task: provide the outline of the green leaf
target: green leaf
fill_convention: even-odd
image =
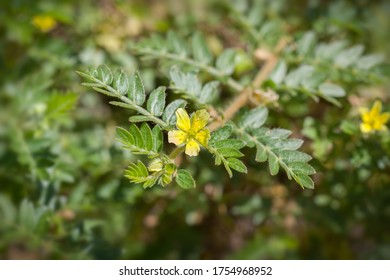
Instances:
[[[222,148],[217,151],[223,156],[227,158],[230,157],[241,157],[245,155],[238,150],[233,148]]]
[[[170,69],[170,77],[173,85],[173,89],[177,91],[181,92],[189,96],[190,97],[195,97],[193,96],[199,97],[201,92],[202,86],[197,76],[194,72],[184,73],[179,70],[178,67],[174,66]]]
[[[138,160],[137,162],[138,170],[140,171],[141,175],[141,176],[146,177],[149,175],[148,171],[146,167],[143,163],[143,162]]]
[[[274,128],[267,131],[267,136],[271,138],[281,139],[285,139],[286,138],[292,134],[292,131],[285,129],[278,128]]]
[[[196,60],[205,64],[209,64],[212,61],[213,57],[211,52],[209,48],[208,47],[203,35],[197,32],[193,35],[191,39],[193,56]]]
[[[164,187],[172,182],[172,175],[166,174],[168,173],[163,173],[163,174],[160,178],[159,183]]]
[[[102,84],[98,83],[86,83],[85,82],[81,83],[82,86],[89,87],[102,87]]]
[[[92,73],[86,73],[79,71],[75,71],[77,74],[86,79],[91,81],[95,81],[94,77],[95,78],[96,78],[94,74],[93,76]],[[93,69],[95,73],[96,72],[97,73],[95,69]]]
[[[170,77],[171,80],[175,87],[182,90],[186,89],[186,78],[185,80],[186,75],[182,72],[181,72],[177,66],[172,66],[169,73]]]
[[[213,81],[206,84],[205,84],[200,93],[199,100],[201,103],[206,104],[210,103],[218,97],[218,88],[220,83],[217,81]]]
[[[222,54],[218,56],[216,63],[216,65],[217,69],[224,73],[224,74],[229,75],[233,73],[234,72],[235,64],[235,57],[236,53],[234,49],[226,49]]]
[[[340,125],[340,129],[345,133],[352,135],[359,133],[360,129],[359,130],[359,125],[355,122],[357,121],[347,120],[343,120],[341,124]]]
[[[268,158],[267,153],[264,147],[264,146],[258,144],[257,146],[256,144],[256,155],[255,160],[259,162],[265,162],[267,159]]]
[[[288,139],[277,141],[269,144],[274,148],[280,149],[283,150],[295,150],[299,149],[302,145],[304,141],[300,139],[292,138]]]
[[[245,145],[245,144],[242,140],[236,139],[225,139],[227,140],[222,140],[215,142],[211,143],[214,148],[218,149],[227,148],[240,149],[244,147]]]
[[[129,132],[134,139],[134,142],[135,146],[139,147],[139,148],[143,149],[145,148],[144,141],[141,134],[139,129],[138,128],[135,124],[131,124],[129,128]]]
[[[129,99],[133,101],[136,104],[140,106],[145,102],[146,95],[143,83],[138,71],[136,71],[132,76],[131,74],[130,86],[130,90],[128,91],[128,95]]]
[[[178,99],[173,101],[167,105],[163,114],[162,119],[166,122],[171,125],[174,125],[176,122],[176,117],[175,112],[176,112],[178,108],[185,108],[186,104],[187,106],[187,101],[186,101],[182,99]]]
[[[163,135],[160,126],[157,125],[156,124],[152,130],[152,137],[153,143],[152,150],[155,152],[160,152],[162,148],[163,144]]]
[[[368,70],[377,65],[382,63],[383,62],[385,58],[383,54],[373,54],[369,55],[366,55],[362,57],[357,61],[356,66],[360,69]]]
[[[310,50],[312,50],[315,45],[316,41],[316,37],[314,32],[310,31],[308,32],[306,32],[302,38],[297,42],[297,50],[299,55],[303,56],[307,54]]]
[[[270,78],[276,85],[280,85],[283,81],[286,75],[287,71],[287,65],[285,61],[284,60],[280,60],[270,76]]]
[[[150,128],[147,123],[143,123],[140,128],[140,132],[144,141],[145,149],[149,151],[152,151],[153,149],[153,141],[152,132]]]
[[[298,175],[294,175],[293,177],[296,182],[304,188],[313,189],[314,189],[314,183],[312,179],[308,176],[304,174],[296,174]]]
[[[337,85],[328,83],[323,83],[325,84],[320,85],[319,90],[323,95],[330,97],[341,97],[345,96],[346,93],[345,93],[344,89]]]
[[[258,107],[256,108],[251,110],[244,114],[243,118],[242,119],[242,124],[244,128],[256,129],[262,126],[265,122],[268,116],[268,111],[266,107]]]
[[[227,162],[229,166],[229,167],[241,173],[247,173],[247,169],[244,163],[240,160],[236,158],[229,158],[228,157]]]
[[[312,158],[311,156],[305,153],[299,151],[283,150],[279,152],[279,156],[285,161],[290,163],[291,162],[307,162],[311,160]]]
[[[210,142],[214,142],[228,139],[232,133],[233,128],[232,127],[231,125],[226,125],[220,128],[219,128],[211,134]]]
[[[149,178],[150,180],[148,171],[146,167],[141,161],[137,161],[137,163],[130,163],[130,164],[126,170],[125,169],[124,176],[129,179],[130,179],[131,182],[136,183],[145,183]]]
[[[176,181],[179,186],[184,189],[188,189],[195,188],[196,186],[196,184],[192,176],[188,171],[183,169],[179,169],[175,178]]]
[[[276,175],[279,171],[279,160],[277,156],[273,153],[269,153],[268,155],[268,159],[270,174],[272,175]]]
[[[125,108],[131,109],[135,110],[135,107],[129,104],[123,102],[111,101],[110,100],[109,104],[120,107]]]
[[[112,83],[113,77],[113,76],[110,69],[107,65],[99,65],[97,69],[98,79],[100,79],[104,84],[109,85]]]
[[[157,183],[157,181],[159,178],[159,176],[149,176],[148,179],[145,180],[143,186],[144,189],[149,188],[153,186]]]
[[[169,31],[167,35],[168,47],[169,49],[175,53],[180,55],[185,56],[187,55],[187,48],[185,43],[183,39],[176,34],[175,32],[171,31]]]
[[[172,182],[172,178],[173,174],[176,170],[176,165],[174,164],[166,164],[164,167],[164,172],[162,176],[161,175],[160,183],[163,187],[167,185]]]
[[[165,100],[166,96],[165,92],[166,88],[167,87],[161,86],[156,89],[152,91],[148,99],[147,104],[147,110],[155,116],[161,116],[163,113],[165,105]]]
[[[364,46],[360,45],[359,45],[352,47],[341,52],[337,55],[335,56],[334,61],[336,65],[344,68],[349,66],[356,62],[362,54],[364,50]]]
[[[55,93],[51,95],[50,96],[47,102],[47,106],[45,114],[46,118],[50,119],[54,119],[63,117],[65,115],[72,109],[73,109],[77,101],[78,96],[75,94],[70,93],[64,94],[59,93]]]
[[[293,178],[302,186],[303,182],[309,187],[313,185],[310,185],[311,179],[307,179],[306,177],[302,176],[302,182],[299,180],[298,175],[306,175],[315,174],[315,169],[306,163],[312,158],[310,156],[302,152],[296,151],[303,143],[302,139],[287,138],[291,133],[291,131],[283,129],[274,129],[260,128],[254,131],[253,130],[245,131],[235,126],[233,127],[235,131],[243,139],[247,138],[250,142],[251,146],[256,145],[256,161],[261,162],[268,160],[269,168],[271,175],[276,175],[279,171],[280,167],[282,167],[286,173],[289,179]],[[248,142],[247,145],[249,147]]]
[[[341,51],[347,44],[347,42],[345,41],[336,41],[328,44],[322,43],[317,45],[315,52],[316,59],[317,58],[325,60],[329,60],[333,59],[335,55]]]
[[[301,65],[301,66],[294,70],[289,73],[285,79],[285,84],[289,87],[298,87],[305,79],[311,75],[314,70],[315,69],[311,66],[307,65]]]
[[[146,45],[145,46],[141,46],[139,47],[143,47],[155,49],[161,51],[166,50],[166,40],[161,35],[154,33],[153,33],[150,38],[149,40],[144,40],[146,41]]]
[[[114,87],[118,92],[119,94],[124,95],[127,93],[129,87],[129,83],[127,75],[122,71],[120,71],[118,76],[115,78],[114,83]]]
[[[311,175],[316,173],[315,169],[310,165],[304,162],[292,162],[289,166],[293,171],[294,173],[298,174]]]
[[[134,116],[129,117],[129,121],[134,123],[143,122],[154,121],[154,119],[153,118],[149,116],[136,115]]]
[[[328,74],[324,72],[319,71],[315,71],[313,72],[305,78],[303,79],[301,83],[303,87],[311,91],[316,89],[320,84],[327,80],[328,76]]]
[[[186,88],[183,90],[185,91],[191,95],[194,96],[200,96],[202,86],[196,74],[192,72],[190,72],[186,74]]]
[[[222,162],[222,156],[216,155],[215,158],[215,165],[220,165]],[[229,174],[231,178],[232,177],[232,173],[231,176],[229,172]]]
[[[98,72],[97,69],[93,67],[90,67],[86,70],[86,74],[92,76],[92,77],[97,79],[99,75],[98,76]]]
[[[22,226],[26,228],[26,229],[33,230],[36,224],[36,212],[33,204],[29,200],[25,199],[24,198],[20,205],[19,212],[19,222]]]
[[[2,221],[2,225],[6,227],[11,225],[11,226],[15,224],[15,222],[17,215],[17,210],[10,198],[4,194],[0,194],[0,217]]]
[[[121,142],[124,146],[131,146],[135,144],[135,140],[133,136],[126,130],[120,127],[117,127],[116,131],[117,133],[117,140]]]
[[[92,87],[92,89],[96,91],[111,97],[116,97],[116,94],[113,93],[109,91],[103,89],[99,87]]]

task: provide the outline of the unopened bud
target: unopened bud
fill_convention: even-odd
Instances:
[[[160,159],[158,158],[153,160],[149,163],[148,170],[151,172],[157,172],[162,170],[163,166],[163,161]]]

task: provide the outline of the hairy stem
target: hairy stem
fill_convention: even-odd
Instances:
[[[252,89],[250,88],[245,88],[224,111],[223,114],[223,119],[216,120],[209,125],[209,127],[210,131],[214,131],[225,124],[226,122],[232,118],[239,109],[246,105],[247,102],[250,94],[252,93]]]
[[[101,87],[107,90],[107,92],[98,87],[94,89],[103,93],[108,94],[119,99],[125,103],[130,105],[132,109],[133,109],[142,115],[146,116],[152,120],[155,123],[159,125],[164,129],[168,129],[166,128],[169,127],[169,124],[160,119],[156,117],[148,111],[134,103],[134,102],[125,96],[116,91],[114,88],[109,85],[106,84],[100,80],[90,75],[88,75],[84,73],[76,71],[76,72],[82,76],[95,82],[97,87],[98,85]]]
[[[215,68],[197,61],[187,57],[180,56],[176,54],[168,53],[164,52],[160,52],[148,49],[141,49],[135,48],[134,50],[139,53],[143,55],[148,55],[155,58],[161,58],[174,61],[185,64],[194,66],[194,67],[199,69],[213,76],[221,81],[232,89],[236,91],[241,91],[245,88],[241,84],[232,78],[228,77],[222,72]]]
[[[180,146],[176,147],[169,155],[169,158],[172,159],[174,159],[183,152],[184,152],[185,148],[185,146]]]
[[[277,54],[283,49],[287,42],[287,39],[281,39],[278,43],[276,49],[275,54],[270,54],[267,59],[263,66],[257,74],[252,84],[252,88],[248,87],[240,91],[240,93],[226,109],[223,113],[223,120],[217,120],[213,122],[209,125],[210,130],[213,131],[222,126],[228,121],[234,117],[238,110],[239,110],[247,104],[253,92],[253,88],[258,88],[265,81],[276,65],[278,61]]]

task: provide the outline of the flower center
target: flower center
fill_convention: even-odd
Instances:
[[[196,135],[196,132],[190,131],[189,131],[187,135],[188,139],[195,139]]]

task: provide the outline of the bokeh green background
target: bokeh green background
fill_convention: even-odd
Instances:
[[[197,182],[196,190],[184,191],[172,185],[164,189],[157,187],[145,190],[123,178],[123,170],[135,157],[123,151],[115,140],[115,127],[127,125],[128,111],[107,105],[109,99],[83,88],[75,71],[104,63],[121,68],[128,72],[140,69],[147,90],[167,82],[156,62],[143,62],[129,51],[128,43],[153,33],[163,33],[174,30],[185,36],[197,30],[203,32],[214,51],[231,46],[245,48],[245,40],[239,27],[235,26],[217,1],[124,1],[106,0],[92,1],[10,0],[1,2],[0,15],[0,259],[278,259],[390,259],[390,137],[388,132],[367,137],[348,133],[348,126],[341,126],[343,119],[359,124],[357,105],[370,105],[376,99],[382,100],[385,111],[390,111],[388,82],[370,86],[357,83],[346,85],[348,92],[341,109],[327,103],[290,99],[281,110],[270,113],[269,126],[292,129],[296,137],[306,139],[304,150],[314,156],[313,164],[317,170],[315,190],[303,190],[283,175],[271,177],[265,164],[259,165],[250,158],[246,159],[249,171],[248,175],[236,173],[230,180],[222,167],[213,167],[211,157],[203,155],[190,161],[190,170]],[[388,63],[390,55],[390,3],[386,1],[286,1],[267,1],[267,19],[289,25],[292,36],[312,29],[324,40],[345,39],[354,44],[365,44],[367,52],[384,53]],[[33,18],[40,15],[51,16],[58,24],[48,32],[43,32],[33,24]]]

